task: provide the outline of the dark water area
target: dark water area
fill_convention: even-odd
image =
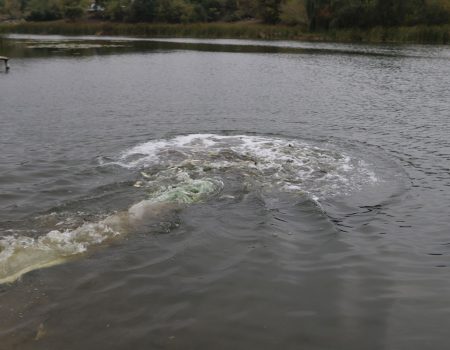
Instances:
[[[0,349],[443,349],[448,347],[450,316],[450,48],[446,46],[378,46],[258,41],[174,39],[159,40],[83,37],[10,36],[0,39],[0,56],[11,56],[9,73],[0,68],[0,301]]]

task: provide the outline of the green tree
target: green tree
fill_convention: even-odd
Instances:
[[[290,25],[302,25],[307,27],[308,23],[308,19],[305,0],[287,0],[281,5],[280,18],[281,22]]]
[[[2,8],[4,14],[5,14],[9,17],[15,19],[21,18],[22,16],[22,9],[21,2],[18,0],[4,0],[4,2]]]
[[[128,15],[128,20],[134,22],[153,22],[156,17],[156,5],[157,5],[155,0],[133,0],[130,5]]]
[[[450,1],[434,0],[428,0],[426,3],[426,7],[423,13],[424,18],[422,19],[425,24],[433,25],[433,24],[437,25],[440,24],[449,23],[450,19]]]
[[[104,4],[105,8],[105,17],[111,20],[116,21],[122,21],[126,18],[130,16],[128,15],[129,11],[130,5],[129,1],[125,0],[109,0]]]
[[[237,0],[236,3],[236,9],[235,13],[237,18],[240,19],[250,19],[255,18],[258,12],[259,6],[258,0]]]
[[[226,4],[224,0],[193,0],[193,2],[197,7],[197,12],[200,7],[204,10],[199,12],[200,15],[202,11],[205,17],[204,20],[208,22],[217,21],[222,19],[225,13]]]
[[[171,23],[186,23],[191,22],[195,20],[195,12],[194,5],[188,3],[183,0],[160,0],[157,6],[157,10],[156,19],[159,21]]]
[[[33,21],[43,21],[54,20],[62,18],[62,5],[60,1],[56,0],[31,0],[27,5],[25,19]]]
[[[265,23],[274,24],[279,22],[280,20],[281,4],[281,0],[259,0],[259,15],[261,18]]]
[[[62,9],[64,17],[65,18],[70,20],[74,20],[82,18],[87,7],[87,5],[84,1],[80,0],[62,0]]]

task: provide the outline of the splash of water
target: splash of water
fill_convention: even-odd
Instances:
[[[311,198],[321,199],[326,197],[350,193],[367,184],[374,183],[379,180],[366,162],[356,159],[341,151],[316,147],[297,140],[291,140],[273,137],[244,135],[228,136],[209,134],[191,134],[170,139],[150,141],[134,147],[126,151],[113,163],[122,167],[144,169],[158,167],[156,174],[147,177],[143,180],[159,183],[176,176],[181,171],[187,172],[191,176],[202,176],[209,173],[222,177],[226,172],[233,171],[246,177],[248,181],[259,184],[265,187],[275,187],[281,191],[303,193],[309,194]]]
[[[225,183],[241,182],[251,190],[260,188],[306,195],[315,200],[330,196],[346,194],[378,180],[366,163],[337,150],[321,148],[298,141],[272,137],[239,135],[235,136],[226,136],[210,134],[196,134],[176,137],[172,139],[151,141],[126,150],[113,164],[132,169],[139,169],[143,178],[134,185],[150,192],[150,197],[131,206],[128,210],[113,214],[97,222],[88,222],[70,230],[53,230],[42,236],[36,238],[20,235],[0,238],[0,283],[14,281],[25,273],[36,269],[59,264],[73,257],[84,253],[91,247],[128,233],[146,229],[148,223],[159,219],[166,214],[193,203],[206,200],[222,191]]]
[[[23,236],[16,237],[12,236],[7,236],[0,239],[0,284],[14,281],[26,273],[30,271],[63,263],[72,257],[79,255],[87,251],[90,247],[133,231],[143,227],[148,220],[163,215],[169,211],[180,207],[202,201],[220,192],[222,185],[220,181],[208,178],[195,180],[185,178],[183,182],[171,188],[162,190],[153,197],[139,202],[130,207],[127,211],[116,213],[96,223],[85,223],[76,229],[63,231],[53,230],[38,238]]]

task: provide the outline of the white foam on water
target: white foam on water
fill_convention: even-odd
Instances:
[[[161,176],[170,176],[170,172],[175,172],[190,165],[190,173],[197,173],[203,168],[209,168],[217,170],[216,175],[220,177],[220,170],[232,169],[241,170],[244,175],[251,177],[267,186],[275,186],[284,191],[296,191],[310,194],[312,198],[321,198],[329,196],[348,194],[366,184],[378,182],[379,180],[366,162],[353,158],[344,152],[316,147],[303,142],[273,137],[244,135],[228,136],[212,134],[190,134],[162,140],[155,140],[138,145],[122,153],[118,158],[115,164],[128,168],[146,168],[156,166],[160,167]]]
[[[137,168],[143,178],[134,184],[151,193],[149,198],[134,204],[127,210],[109,216],[96,222],[78,223],[79,219],[60,222],[53,218],[55,229],[40,237],[30,237],[23,233],[9,234],[0,238],[0,283],[11,282],[29,271],[62,263],[68,259],[88,251],[91,247],[120,236],[146,227],[146,223],[159,218],[172,210],[197,202],[205,200],[226,191],[222,196],[232,196],[224,188],[225,181],[242,181],[251,188],[264,188],[304,195],[317,202],[328,196],[347,194],[364,186],[379,181],[369,164],[342,151],[317,147],[300,141],[273,137],[244,135],[230,136],[210,134],[192,134],[167,139],[150,141],[136,146],[122,153],[113,163],[130,169]]]
[[[219,180],[206,178],[193,180],[184,175],[181,182],[170,188],[162,189],[149,199],[143,200],[133,205],[126,211],[113,214],[98,222],[91,223],[87,222],[72,230],[52,230],[46,234],[37,238],[21,235],[11,235],[0,237],[0,284],[14,281],[24,274],[30,271],[59,264],[74,256],[84,253],[91,247],[100,244],[105,241],[130,232],[144,225],[150,219],[157,218],[175,208],[204,200],[213,195],[220,193],[223,185]],[[57,226],[62,225],[58,221]]]
[[[15,280],[25,273],[39,268],[51,266],[60,263],[69,257],[85,252],[90,246],[98,244],[111,237],[118,235],[119,233],[114,231],[102,221],[97,223],[86,223],[74,230],[64,230],[66,231],[53,230],[42,236],[35,238],[24,236],[5,236],[0,239],[0,283],[10,282]]]

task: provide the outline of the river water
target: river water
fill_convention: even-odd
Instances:
[[[0,349],[442,349],[448,346],[450,318],[450,48],[446,46],[351,45],[261,41],[166,39],[152,40],[120,38],[28,36],[15,35],[0,39],[0,55],[11,56],[9,72],[0,71]]]

